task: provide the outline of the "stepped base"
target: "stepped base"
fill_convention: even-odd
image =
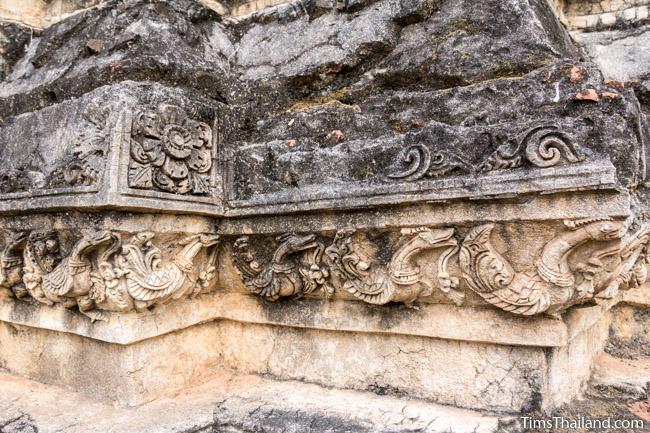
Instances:
[[[343,389],[352,389],[383,394],[405,395],[452,406],[514,414],[536,409],[547,410],[567,402],[579,394],[588,378],[593,360],[603,349],[610,320],[602,307],[576,308],[559,320],[546,317],[522,318],[492,310],[423,304],[416,310],[397,305],[378,308],[355,302],[331,302],[309,299],[273,304],[243,294],[221,293],[161,306],[150,313],[114,315],[107,322],[91,324],[88,319],[70,310],[32,305],[19,301],[7,301],[0,310],[0,365],[12,372],[41,382],[61,385],[127,406],[139,405],[169,395],[186,386],[202,382],[219,365],[226,365],[242,373],[269,374],[284,380],[297,380]]]
[[[509,417],[501,417],[414,400],[409,400],[363,392],[328,389],[315,385],[289,381],[276,381],[248,375],[237,375],[227,369],[215,369],[215,378],[199,386],[183,390],[169,399],[162,399],[135,409],[117,407],[59,387],[39,383],[6,374],[0,374],[0,432],[79,433],[169,433],[173,432],[194,433],[214,432],[227,433],[269,433],[284,432],[317,433],[412,432],[435,433],[449,432],[460,433],[479,432],[484,433],[516,431],[517,419]]]
[[[646,290],[640,290],[636,289],[625,293],[621,302],[611,310],[612,323],[606,351],[619,358],[633,359],[640,357],[650,357],[650,296]]]
[[[640,357],[636,359],[625,359],[617,358],[609,354],[605,353],[598,357],[596,361],[593,375],[591,381],[591,385],[598,391],[602,393],[607,394],[611,392],[622,393],[632,398],[638,399],[646,397],[650,388],[650,357]]]

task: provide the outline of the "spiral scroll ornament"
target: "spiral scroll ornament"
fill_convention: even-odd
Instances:
[[[464,164],[458,156],[447,152],[433,152],[426,146],[422,144],[415,144],[406,148],[399,153],[396,159],[396,164],[407,166],[405,168],[387,175],[388,179],[412,181],[419,180],[425,177],[434,178],[444,176],[460,169],[466,168]]]
[[[529,131],[526,136],[522,141],[522,145],[525,146],[525,150],[526,158],[534,165],[538,167],[544,168],[556,166],[563,160],[572,163],[582,161],[584,158],[577,150],[567,135],[562,132],[555,126],[542,126]]]
[[[566,163],[576,163],[584,160],[584,156],[574,144],[568,135],[554,125],[543,125],[529,130],[521,141],[509,140],[496,149],[481,166],[480,171],[485,172],[518,168],[528,162],[536,167],[547,168]]]

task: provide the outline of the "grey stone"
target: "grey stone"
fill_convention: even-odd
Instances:
[[[24,54],[26,46],[34,35],[34,30],[16,23],[8,22],[0,22],[0,80],[4,80],[8,73],[12,70],[16,63]]]
[[[142,415],[87,399],[93,429],[120,431],[332,432],[359,431],[516,431],[511,418],[437,407],[430,402],[510,414],[554,410],[582,393],[593,361],[606,345],[610,308],[636,287],[647,291],[650,193],[648,171],[647,79],[638,67],[634,87],[606,80],[610,64],[584,60],[546,0],[503,1],[411,0],[292,1],[234,19],[192,0],[110,0],[33,34],[6,24],[0,46],[3,55],[0,106],[1,341],[3,366],[15,373],[71,387],[127,405],[144,405]],[[12,415],[3,428],[83,431],[78,396],[60,400],[75,415],[50,422],[51,406],[39,409],[32,399],[2,402]],[[209,399],[161,399],[213,374],[222,375]],[[620,322],[627,307],[616,307],[609,350],[644,344]],[[221,363],[244,372],[273,376],[270,380],[223,373]],[[59,392],[41,387],[41,400],[58,401]],[[641,31],[620,40],[646,42]],[[614,45],[619,61],[630,54]]]
[[[597,32],[578,32],[573,35],[576,41],[584,47],[589,55],[601,70],[605,78],[624,81],[633,81],[647,78],[650,73],[648,66],[650,58],[646,50],[638,48],[647,46],[650,41],[650,27],[646,25],[620,30],[609,30]]]

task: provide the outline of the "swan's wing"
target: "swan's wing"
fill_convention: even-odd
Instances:
[[[146,302],[167,297],[175,291],[179,289],[184,282],[186,275],[175,266],[170,265],[148,274],[143,278],[137,275],[130,275],[127,279],[127,289],[130,295],[136,300]]]
[[[394,288],[393,284],[387,276],[383,275],[374,275],[363,280],[359,279],[347,281],[344,285],[344,289],[357,298],[371,304],[382,305],[390,301],[392,297]]]
[[[68,270],[68,261],[66,259],[50,273],[46,274],[42,277],[42,287],[45,294],[54,297],[59,297],[64,296],[71,290],[72,282]]]

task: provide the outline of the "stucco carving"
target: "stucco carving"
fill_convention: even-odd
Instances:
[[[351,231],[342,231],[337,234],[333,243],[326,252],[335,270],[344,282],[343,289],[364,301],[373,304],[385,304],[389,302],[401,302],[411,304],[420,297],[431,295],[434,289],[433,285],[436,280],[439,288],[458,304],[462,303],[463,297],[462,293],[456,290],[458,283],[458,278],[450,276],[447,271],[447,261],[458,249],[453,229],[430,229],[422,226],[422,228],[401,230],[405,241],[394,253],[388,265],[384,267],[367,261],[355,250]],[[428,280],[414,261],[417,255],[431,249],[443,249],[437,261],[437,274],[432,280]]]
[[[108,143],[110,109],[97,100],[92,100],[83,110],[81,123],[75,126],[74,132],[76,135],[73,144],[60,160],[56,162],[50,171],[42,169],[46,165],[43,156],[40,151],[34,150],[24,162],[15,168],[7,170],[0,175],[0,193],[11,193],[45,189],[73,187],[86,187],[98,184],[103,173]]]
[[[210,173],[212,166],[212,130],[208,124],[191,119],[182,108],[172,105],[162,104],[155,110],[142,109],[134,114],[130,147],[129,186],[138,189],[150,189],[179,194],[202,195],[209,194],[212,188]]]
[[[252,293],[270,301],[309,294],[328,297],[346,292],[366,303],[380,305],[398,301],[409,305],[440,292],[456,305],[462,305],[469,289],[494,307],[519,315],[557,314],[576,304],[612,299],[622,290],[644,284],[648,277],[648,244],[650,240],[650,227],[642,227],[629,235],[627,222],[602,218],[565,221],[564,227],[532,253],[537,258],[526,264],[511,265],[524,252],[520,243],[499,249],[491,243],[495,224],[484,224],[468,230],[459,245],[456,228],[403,228],[398,238],[390,236],[374,239],[350,229],[339,230],[329,240],[327,235],[289,233],[278,236],[270,247],[247,236],[238,237],[232,244],[232,262],[240,274],[245,287]],[[123,241],[121,234],[110,231],[88,231],[71,243],[68,235],[64,243],[57,232],[7,233],[0,259],[0,295],[32,299],[42,304],[75,307],[94,320],[103,318],[103,311],[121,312],[144,311],[151,306],[213,290],[217,284],[218,235],[193,235],[159,244],[152,232],[140,232]]]
[[[547,242],[535,255],[539,258],[522,271],[514,269],[507,257],[521,254],[520,245],[500,253],[490,242],[494,224],[481,225],[468,230],[459,249],[454,229],[404,228],[388,263],[384,264],[376,254],[368,253],[363,241],[355,237],[355,230],[339,230],[327,248],[312,235],[287,234],[278,238],[279,244],[270,260],[264,265],[260,264],[251,250],[249,237],[241,237],[234,244],[233,261],[242,274],[244,282],[251,292],[272,301],[284,297],[310,293],[319,288],[329,295],[337,291],[344,291],[367,303],[381,305],[391,302],[401,302],[409,305],[439,290],[457,305],[461,305],[465,297],[465,286],[489,303],[506,311],[521,315],[556,314],[576,304],[613,298],[619,290],[643,284],[647,279],[647,245],[650,238],[650,228],[643,228],[627,236],[627,223],[608,219],[584,219],[564,222],[565,228]],[[450,261],[458,257],[458,266],[450,266]]]
[[[555,125],[545,125],[530,129],[519,142],[508,138],[506,143],[498,145],[497,149],[491,154],[481,167],[481,171],[488,172],[496,170],[508,169],[520,167],[527,161],[534,166],[541,168],[551,167],[564,163],[575,163],[584,160],[584,156],[574,144],[568,135]]]
[[[488,302],[500,308],[517,314],[532,315],[544,312],[552,314],[557,313],[573,305],[592,299],[609,299],[616,295],[619,289],[644,282],[648,274],[642,257],[650,237],[648,228],[643,228],[626,238],[627,225],[622,222],[590,219],[566,222],[568,231],[561,233],[544,245],[534,272],[516,271],[505,257],[495,249],[490,240],[494,225],[488,224],[472,228],[465,238],[460,250],[459,261],[464,279],[470,288]],[[571,267],[569,259],[579,247],[590,242],[605,243],[604,247],[588,251],[587,260]]]
[[[153,234],[148,232],[137,233],[129,242],[122,242],[120,234],[109,231],[90,231],[77,240],[67,254],[61,254],[59,236],[56,232],[26,234],[21,231],[10,236],[1,257],[0,289],[6,294],[12,294],[19,298],[28,296],[38,302],[50,305],[59,304],[69,307],[78,307],[80,312],[95,320],[104,318],[102,311],[126,312],[131,310],[142,311],[150,306],[186,296],[198,295],[208,289],[216,276],[216,249],[212,249],[210,253],[198,263],[196,259],[201,250],[216,245],[219,236],[206,234],[189,236],[177,242],[181,246],[170,258],[152,243]]]
[[[16,286],[22,283],[21,270],[23,262],[22,251],[28,238],[27,233],[23,232],[10,233],[10,232],[6,243],[0,257],[0,296],[5,295],[11,295],[11,290],[14,286],[19,293],[24,293],[24,287],[19,288]]]
[[[154,233],[143,232],[136,235],[127,243],[122,244],[118,251],[119,239],[114,248],[104,251],[99,255],[97,271],[92,274],[91,279],[93,283],[90,296],[99,308],[111,311],[128,311],[133,309],[143,311],[150,306],[171,300],[202,293],[216,276],[216,248],[211,252],[202,267],[195,263],[195,258],[202,249],[216,245],[219,239],[217,235],[193,235],[178,241],[181,247],[172,257],[165,259],[163,252],[153,244]]]
[[[282,297],[295,296],[320,290],[330,295],[333,291],[326,279],[329,275],[329,271],[322,264],[322,259],[325,248],[323,244],[317,241],[314,235],[300,235],[289,233],[276,237],[279,245],[275,250],[270,260],[264,264],[260,264],[251,250],[249,244],[249,238],[245,236],[236,240],[233,246],[233,262],[242,275],[245,286],[253,293],[272,301],[277,300]],[[303,260],[299,260],[297,256],[301,256]]]
[[[527,163],[540,168],[552,167],[562,164],[579,162],[584,160],[584,156],[568,135],[555,125],[544,125],[527,130],[520,141],[507,137],[502,139],[499,135],[489,134],[490,141],[496,149],[477,169],[473,168],[457,155],[448,150],[432,150],[429,146],[420,143],[411,145],[398,152],[390,172],[387,176],[389,180],[412,181],[419,180],[426,177],[434,178],[477,171],[482,172],[518,168]],[[505,141],[500,144],[499,140]]]
[[[389,179],[402,180],[418,180],[424,177],[429,177],[433,178],[447,175],[456,172],[468,171],[467,166],[458,156],[450,152],[432,152],[426,145],[420,144],[416,144],[408,147],[401,151],[396,158],[398,167],[397,171],[388,174]]]
[[[61,172],[63,183],[72,186],[86,186],[96,184],[101,175],[105,161],[104,159],[108,152],[107,151],[109,130],[108,125],[108,118],[110,114],[110,110],[106,107],[102,105],[101,101],[92,101],[86,108],[83,115],[84,119],[90,126],[88,129],[81,131],[73,149],[73,159]]]

